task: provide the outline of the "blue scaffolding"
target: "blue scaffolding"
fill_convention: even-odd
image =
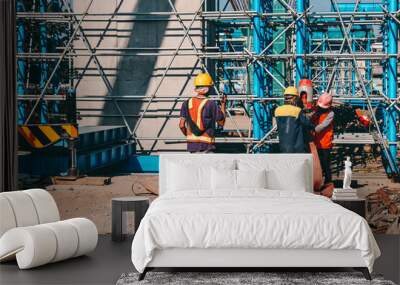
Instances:
[[[196,48],[191,55],[206,63],[213,74],[219,92],[228,94],[230,112],[236,108],[243,108],[251,124],[246,137],[221,137],[216,140],[223,143],[238,142],[247,145],[249,151],[259,152],[273,151],[273,145],[277,142],[273,121],[273,109],[283,101],[283,88],[298,84],[299,80],[307,77],[315,82],[316,95],[326,90],[336,90],[335,100],[368,110],[374,119],[371,130],[378,133],[378,139],[372,136],[368,142],[380,145],[389,175],[399,175],[398,150],[399,138],[398,49],[399,35],[398,0],[385,0],[365,3],[356,1],[345,1],[332,0],[333,5],[329,11],[314,11],[307,0],[288,1],[284,0],[217,0],[207,2],[206,9],[197,15],[185,12],[182,16],[193,16],[203,23],[205,39],[201,48]],[[52,12],[72,11],[65,8],[61,1],[37,0],[38,5],[35,11],[25,5],[30,1],[18,0],[18,65],[19,121],[22,126],[30,118],[30,123],[45,124],[60,123],[67,113],[62,104],[63,100],[54,100],[57,96],[70,98],[73,107],[69,117],[76,117],[76,101],[84,98],[75,98],[76,90],[75,83],[82,79],[74,76],[73,62],[68,55],[59,70],[48,82],[55,63],[47,55],[53,51],[55,46],[65,44],[74,33],[78,21],[71,16],[66,34],[57,34],[49,39],[49,25],[34,17],[49,12],[49,4]],[[140,159],[136,156],[134,161],[127,165],[140,165],[140,169],[149,169],[156,164],[156,157]],[[37,23],[39,35],[35,37],[37,50],[28,50],[32,32],[29,26]],[[42,100],[32,115],[31,104],[43,90],[46,97],[55,95],[51,100]],[[147,15],[155,20],[165,21],[166,12],[160,13],[153,11]],[[117,10],[102,21],[109,23],[120,14]],[[170,13],[180,23],[180,12],[175,10]],[[142,20],[146,13],[138,15],[133,12],[130,16]],[[359,143],[356,138],[335,143]],[[129,137],[139,141],[141,140],[129,131]],[[171,138],[172,141],[184,142],[184,138]],[[40,54],[40,60],[34,58],[33,53]],[[381,74],[377,74],[376,67],[381,67]],[[236,136],[244,131],[236,129]],[[91,49],[92,54],[98,53],[97,49]],[[99,76],[104,76],[99,68]],[[110,92],[113,87],[107,86]]]

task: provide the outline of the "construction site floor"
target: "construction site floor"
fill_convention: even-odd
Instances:
[[[150,174],[134,174],[132,175],[116,176],[111,178],[111,184],[99,186],[93,185],[80,185],[80,180],[74,182],[77,184],[72,184],[49,185],[46,188],[53,196],[58,206],[60,213],[62,219],[67,219],[75,217],[85,217],[91,219],[96,225],[100,234],[107,234],[111,233],[111,202],[112,198],[137,195],[149,195],[151,199],[157,197],[150,192],[158,193],[158,175]],[[102,178],[97,179],[102,180]]]

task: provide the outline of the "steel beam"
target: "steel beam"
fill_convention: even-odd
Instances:
[[[397,99],[397,91],[398,86],[397,77],[397,65],[398,65],[396,57],[390,56],[388,60],[387,72],[388,72],[387,92],[390,99]],[[388,47],[387,54],[398,54],[398,25],[395,20],[390,16],[387,21]],[[397,141],[397,113],[394,108],[390,108],[387,112],[387,138],[389,143]],[[392,160],[398,169],[397,147],[396,145],[390,145],[389,150]],[[388,0],[388,11],[391,13],[396,13],[399,7],[398,0]]]
[[[46,22],[39,23],[40,53],[44,54],[47,53],[48,37]],[[48,63],[46,59],[42,59],[40,66],[40,90],[47,92],[46,82],[48,79]],[[47,104],[42,100],[38,108],[39,114],[39,121],[43,124],[48,123],[48,114],[49,112]],[[39,0],[39,12],[44,14],[47,10],[47,0]],[[46,85],[46,91],[44,89]]]
[[[22,58],[17,58],[17,96],[21,96],[25,94],[26,67],[26,59]],[[25,33],[26,33],[24,19],[17,19],[17,41],[16,45],[17,49],[17,53],[21,53],[25,52],[25,38],[26,40]],[[26,115],[26,111],[25,104],[20,102],[18,105],[18,124],[22,124],[24,122]],[[16,8],[17,12],[21,12],[25,10],[24,6],[22,1],[16,1]]]
[[[127,161],[123,162],[119,168],[120,172],[131,173],[158,173],[159,171],[159,156],[157,155],[131,155]]]
[[[258,140],[262,138],[265,134],[262,126],[265,121],[267,121],[267,115],[263,107],[259,102],[255,102],[253,108],[253,116],[252,120],[253,124],[253,135],[254,139]],[[255,54],[259,54],[264,50],[265,37],[264,24],[260,16],[256,15],[253,19],[253,51]],[[263,66],[260,64],[254,64],[253,67],[253,92],[256,97],[260,98],[265,97],[265,80],[266,78]],[[263,0],[252,0],[251,5],[253,10],[259,13],[263,12]]]
[[[372,75],[371,60],[366,60],[365,66],[366,65],[365,73],[365,77],[366,81],[371,81],[372,79]],[[368,41],[367,39],[365,51],[368,53],[371,53],[371,41],[369,37],[371,34],[370,30],[366,31],[367,35]],[[370,95],[371,93],[372,88],[371,84],[369,84],[365,87],[367,87],[367,91]]]
[[[322,59],[321,66],[322,67],[321,80],[322,82],[320,90],[322,93],[323,89],[325,92],[327,85],[327,63],[325,59]],[[326,48],[327,42],[326,43],[327,36],[325,32],[323,32],[323,38],[322,49],[322,53],[324,53],[326,52]]]
[[[354,97],[356,94],[356,79],[355,68],[356,68],[352,62],[351,79],[351,95]],[[356,45],[354,40],[351,44],[351,48],[353,52],[356,52]]]
[[[297,87],[299,82],[305,75],[305,61],[304,56],[306,52],[307,37],[306,32],[306,27],[304,22],[302,21],[297,21],[296,24],[296,85]],[[303,14],[306,9],[305,5],[306,1],[304,0],[298,0],[296,1],[296,5],[297,15]]]

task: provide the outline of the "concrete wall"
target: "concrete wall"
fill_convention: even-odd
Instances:
[[[172,56],[144,56],[130,55],[126,49],[118,56],[99,56],[99,60],[113,87],[111,92],[106,88],[93,63],[77,89],[77,96],[115,96],[142,95],[151,96],[154,92],[161,79],[162,75]],[[118,16],[118,22],[113,22],[99,48],[167,48],[176,49],[184,33],[178,21],[143,21],[137,22],[125,21],[133,18],[129,16]],[[151,103],[148,113],[159,118],[147,118],[143,120],[138,129],[137,133],[138,137],[182,137],[177,126],[178,118],[165,118],[160,115],[178,115],[180,105],[173,102]],[[199,72],[196,56],[176,56],[169,73],[161,85],[157,96],[187,96],[192,94],[193,86],[192,75]],[[123,121],[112,101],[100,102],[84,102],[78,101],[78,108],[82,115],[81,126],[94,125],[123,125]],[[123,2],[119,12],[172,12],[167,0],[130,0]],[[144,108],[147,102],[133,101],[124,101],[119,103],[123,112],[128,115],[129,124],[133,129],[137,120],[137,116]],[[91,34],[90,41],[94,47],[107,22],[85,22],[83,26],[87,34]],[[95,0],[89,12],[97,13],[113,13],[120,0],[105,1]],[[146,141],[140,141],[146,150],[151,149],[157,151],[168,149],[185,149],[185,144],[170,144],[166,145],[162,142]],[[178,11],[190,12],[198,10],[200,4],[199,0],[188,1],[182,0],[173,0]],[[190,33],[197,47],[200,48],[202,39],[200,21],[196,21],[193,25]],[[75,67],[81,72],[89,58],[88,55],[75,59]],[[83,11],[88,4],[88,0],[74,1],[74,8],[76,12]],[[182,47],[192,51],[189,41],[186,39]],[[77,40],[74,47],[83,47],[82,41]],[[176,19],[174,15],[169,19]],[[189,21],[185,21],[186,25],[189,25]],[[99,117],[86,117],[88,115]],[[184,18],[189,19],[191,15]]]

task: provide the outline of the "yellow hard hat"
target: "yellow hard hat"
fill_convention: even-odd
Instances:
[[[293,86],[290,86],[286,88],[284,92],[284,96],[285,95],[300,96],[299,95],[297,88]]]
[[[211,77],[208,73],[201,73],[197,75],[194,81],[195,88],[196,87],[207,86],[211,86],[213,85],[213,81]]]

